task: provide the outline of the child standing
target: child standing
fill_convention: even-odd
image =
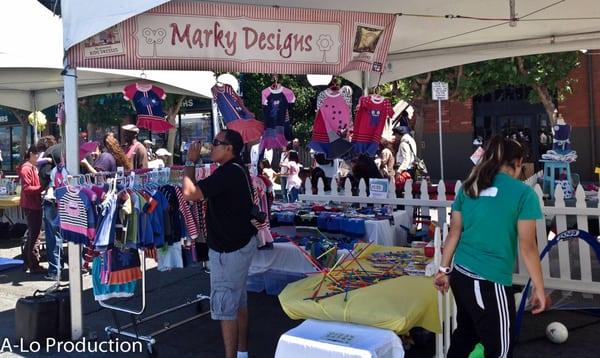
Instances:
[[[298,152],[291,150],[288,155],[288,162],[280,165],[286,166],[288,175],[286,187],[288,193],[287,197],[289,202],[294,202],[298,201],[298,196],[300,188],[302,182],[299,175],[300,171],[299,159]]]

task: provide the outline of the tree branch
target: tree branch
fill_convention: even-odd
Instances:
[[[176,120],[175,122],[176,117],[179,112],[184,100],[185,100],[185,96],[179,96],[172,107],[167,108],[167,121],[174,126],[176,125]],[[175,141],[177,129],[175,126],[173,129],[169,130],[168,134],[167,143],[167,149],[170,153],[174,153]],[[170,163],[167,164],[173,165],[173,155],[169,159]]]
[[[450,100],[454,100],[459,97],[460,92],[459,87],[460,89],[461,82],[464,76],[464,67],[465,66],[462,65],[455,67],[455,73],[453,77],[454,77],[455,81],[455,89],[450,97]]]
[[[556,108],[552,100],[552,96],[551,96],[547,86],[542,86],[538,84],[531,80],[531,86],[536,92],[540,101],[544,107],[547,113],[549,119],[552,126],[555,124],[554,112]],[[519,56],[516,59],[518,69],[520,73],[524,76],[528,77],[530,72],[526,69],[523,57]]]

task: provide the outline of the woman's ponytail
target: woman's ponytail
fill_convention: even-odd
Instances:
[[[470,174],[465,181],[463,185],[464,191],[467,195],[473,198],[479,197],[480,192],[492,186],[493,179],[503,165],[508,165],[515,168],[516,161],[524,157],[524,149],[522,145],[515,140],[504,138],[498,134],[490,139],[485,149],[484,155],[480,162],[473,168]]]

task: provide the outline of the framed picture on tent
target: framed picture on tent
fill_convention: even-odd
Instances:
[[[118,24],[107,29],[89,38],[83,42],[84,58],[94,58],[112,56],[125,54],[125,52],[122,41],[122,25]]]

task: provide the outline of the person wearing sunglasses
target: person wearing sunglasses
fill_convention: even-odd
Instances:
[[[249,174],[240,157],[244,145],[241,135],[235,131],[227,129],[220,132],[212,142],[211,159],[220,165],[213,174],[203,180],[195,182],[195,163],[200,157],[201,143],[195,142],[190,145],[183,184],[184,199],[193,201],[208,200],[208,206],[206,217],[208,233],[207,242],[209,249],[209,260],[211,291],[211,318],[221,321],[221,329],[227,358],[248,357],[247,348],[248,309],[247,305],[246,282],[251,261],[257,249],[256,230],[251,221],[253,205]]]

